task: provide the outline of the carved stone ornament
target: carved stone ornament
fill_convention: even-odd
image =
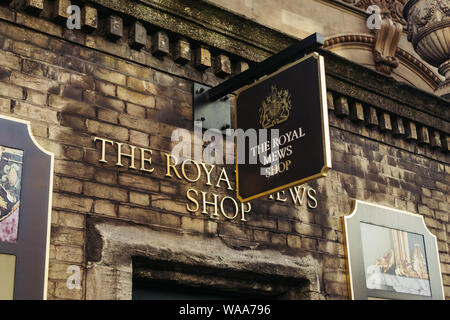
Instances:
[[[392,70],[398,67],[399,63],[395,56],[397,48],[405,22],[401,15],[405,0],[359,0],[354,1],[354,5],[366,11],[371,6],[377,6],[381,10],[375,14],[379,14],[379,26],[371,30],[375,33],[375,43],[373,51],[373,56],[377,71],[390,75]]]
[[[403,13],[407,21],[408,35],[408,40],[412,43],[415,50],[425,61],[434,66],[439,68],[439,73],[447,78],[440,87],[436,90],[436,94],[450,100],[450,2],[447,0],[411,0],[406,3]]]
[[[390,74],[393,69],[397,68],[399,64],[398,60],[395,56],[397,48],[403,28],[403,26],[399,23],[395,22],[389,18],[382,17],[381,22],[381,29],[375,29],[375,38],[376,36],[375,45],[373,51],[373,55],[377,70],[386,74]]]

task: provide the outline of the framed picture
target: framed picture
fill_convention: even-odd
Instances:
[[[0,299],[33,300],[46,299],[47,291],[52,194],[54,155],[39,146],[32,133],[31,124],[27,121],[0,115]]]
[[[444,299],[444,295],[440,265],[436,237],[430,233],[425,224],[422,216],[390,208],[355,200],[352,212],[343,218],[344,224],[349,284],[352,299],[414,299],[429,300]]]
[[[3,146],[0,145],[0,241],[3,242],[16,243],[18,234],[19,215],[22,180],[23,151]]]

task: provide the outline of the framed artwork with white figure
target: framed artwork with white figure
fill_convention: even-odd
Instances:
[[[429,300],[444,299],[442,280],[436,237],[427,229],[422,216],[403,211],[355,200],[352,212],[343,218],[344,224],[349,284],[352,299],[386,299]]]

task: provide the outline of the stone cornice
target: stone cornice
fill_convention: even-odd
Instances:
[[[179,0],[175,1],[165,0],[80,0],[72,2],[90,3],[126,16],[132,19],[136,19],[149,25],[170,31],[177,35],[185,37],[241,57],[253,61],[261,61],[283,48],[289,46],[295,39],[289,36],[270,29],[247,19],[227,12],[204,1],[192,0]]]
[[[328,51],[323,50],[322,53],[326,59],[326,70],[329,81],[327,83],[329,89],[339,91],[344,94],[349,95],[364,102],[406,118],[413,119],[427,125],[443,130],[447,133],[450,133],[450,112],[449,103],[445,100],[437,96],[415,88],[405,83],[398,82],[393,78],[360,65],[338,56]],[[337,82],[346,83],[346,85],[336,86]],[[354,77],[356,73],[359,77]]]

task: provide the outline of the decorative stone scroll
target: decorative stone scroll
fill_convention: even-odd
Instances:
[[[373,56],[377,71],[387,74],[391,74],[392,70],[398,67],[399,63],[395,55],[400,38],[405,22],[402,17],[402,11],[405,0],[357,0],[354,5],[365,10],[373,5],[380,7],[381,22],[379,27],[372,30],[375,35],[375,43],[373,51]]]

